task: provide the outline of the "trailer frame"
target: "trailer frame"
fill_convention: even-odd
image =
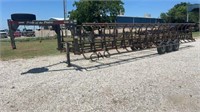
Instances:
[[[109,50],[114,49],[119,53],[120,53],[118,49],[124,49],[128,52],[130,52],[129,47],[133,51],[135,51],[152,48],[157,48],[158,54],[163,54],[167,52],[178,51],[180,43],[191,42],[196,41],[192,36],[192,31],[195,24],[193,23],[134,23],[129,23],[131,24],[125,23],[84,23],[81,25],[77,25],[75,21],[48,21],[44,20],[24,21],[13,21],[9,19],[8,21],[9,31],[11,42],[12,49],[16,49],[15,41],[14,37],[14,33],[20,25],[29,25],[48,26],[52,26],[57,35],[57,49],[60,51],[66,51],[67,63],[69,67],[71,66],[70,53],[74,53],[76,55],[82,55],[85,59],[94,61],[100,58],[107,58],[111,56]],[[61,25],[65,25],[66,28],[71,31],[72,36],[73,40],[71,41],[64,41],[64,39],[61,35]],[[92,53],[89,58],[85,54],[87,53]],[[101,50],[104,53],[100,53]]]

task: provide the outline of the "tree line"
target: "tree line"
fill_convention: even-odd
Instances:
[[[100,0],[94,1],[82,0],[78,0],[80,1],[75,1],[73,5],[76,9],[69,12],[70,14],[70,19],[73,20],[77,20],[78,25],[79,24],[87,22],[91,22],[102,23],[108,22],[107,23],[115,22],[117,15],[122,14],[125,12],[125,11],[122,0]],[[190,3],[182,2],[178,4],[177,4],[168,11],[168,12],[160,14],[160,18],[164,20],[165,22],[170,23],[182,23],[186,22],[187,18],[187,5],[191,4]],[[194,22],[198,23],[199,21],[199,11],[195,11],[193,12],[189,12],[189,22]]]
[[[170,23],[182,23],[187,22],[187,6],[191,4],[190,3],[182,2],[179,4],[177,4],[167,12],[166,13],[162,13],[160,14],[161,20],[162,18],[165,22]],[[189,20],[188,22],[193,22],[198,23],[199,21],[199,11],[197,10],[198,11],[189,12],[188,15],[189,13],[189,17],[188,21]]]

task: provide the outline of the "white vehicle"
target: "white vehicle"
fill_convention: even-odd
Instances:
[[[7,30],[0,30],[0,38],[7,38],[8,37],[8,33]]]

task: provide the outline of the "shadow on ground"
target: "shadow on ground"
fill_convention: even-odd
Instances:
[[[65,63],[67,62],[61,62],[47,66],[39,68],[34,68],[27,71],[28,72],[21,73],[21,75],[30,74],[36,74],[48,72],[64,71],[68,70],[85,71],[91,71],[99,69],[101,69],[114,66],[120,65],[136,61],[141,60],[146,58],[150,58],[158,56],[160,56],[160,55],[156,53],[152,53],[150,54],[144,55],[132,58],[124,59],[118,59],[114,57],[110,57],[115,59],[118,60],[110,63],[102,63],[98,61],[93,62],[93,63],[97,63],[98,65],[91,66],[87,67],[83,67],[75,64],[71,64],[71,67],[66,67],[66,69],[49,70],[48,68],[54,66]],[[180,47],[179,51],[180,50],[184,50],[188,49],[192,47],[193,47],[195,46],[188,45],[186,46]],[[79,60],[83,60],[85,58],[80,58],[82,59],[71,60],[72,63]],[[122,55],[124,56],[130,56],[128,55]],[[121,55],[122,54],[119,54],[117,55]],[[150,52],[148,51],[147,51],[145,52]],[[114,55],[116,55],[115,53]]]

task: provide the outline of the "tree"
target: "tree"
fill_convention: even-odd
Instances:
[[[161,13],[160,16],[160,18],[164,20],[165,22],[169,22],[170,18],[169,20],[168,17],[166,13]]]
[[[73,5],[74,7],[75,5],[76,9],[71,11],[70,14],[70,19],[75,20],[77,20],[77,23],[80,24],[84,23],[85,22],[100,22],[98,23],[107,22],[114,22],[118,14],[119,15],[120,13],[124,13],[124,9],[123,5],[124,3],[120,0],[101,0],[97,1],[81,0],[79,2],[75,1]]]
[[[182,23],[187,21],[187,5],[191,4],[190,3],[182,2],[181,3],[176,5],[172,8],[166,13],[161,13],[160,16],[165,22],[178,23]],[[189,15],[190,15],[189,18],[190,16],[189,20],[191,20],[188,22],[198,22],[199,18],[198,16],[198,12],[190,12]]]

